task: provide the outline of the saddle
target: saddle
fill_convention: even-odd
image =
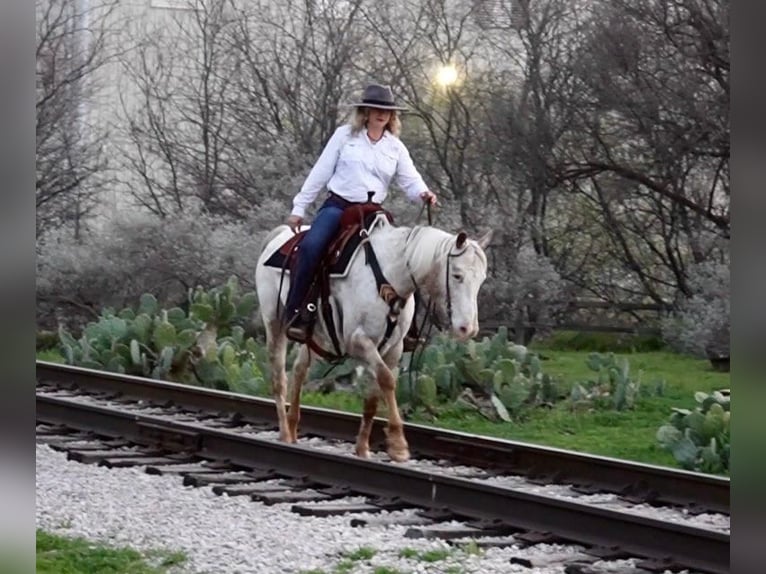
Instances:
[[[349,264],[357,250],[377,219],[379,214],[384,214],[389,223],[393,223],[393,216],[379,204],[375,203],[352,204],[343,211],[338,231],[329,244],[322,258],[317,271],[318,275],[344,276],[347,272]],[[291,271],[296,260],[295,254],[308,231],[301,231],[288,240],[266,261],[264,265]]]

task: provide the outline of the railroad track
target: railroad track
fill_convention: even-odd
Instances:
[[[369,461],[352,456],[359,416],[327,410],[302,407],[300,443],[290,446],[277,441],[275,410],[272,401],[163,382],[47,363],[37,362],[37,406],[38,440],[69,452],[69,458],[111,466],[146,466],[147,472],[182,474],[187,485],[211,485],[218,494],[245,495],[268,504],[291,502],[295,513],[320,515],[365,513],[404,508],[418,508],[407,536],[490,539],[492,544],[530,544],[542,542],[575,543],[585,548],[575,561],[586,573],[588,562],[637,556],[644,571],[688,570],[715,573],[729,572],[729,479],[453,432],[407,424],[405,431],[414,460],[404,464],[393,464],[377,452]],[[375,420],[370,450],[382,452],[384,420]],[[362,495],[367,502],[348,504],[343,498]],[[445,523],[458,520],[463,526],[444,528]]]

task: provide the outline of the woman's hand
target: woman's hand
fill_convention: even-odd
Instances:
[[[303,222],[303,218],[296,215],[291,215],[287,218],[286,223],[296,235],[298,233]]]
[[[421,193],[420,197],[424,203],[428,203],[431,205],[437,205],[437,199],[436,195],[432,192],[427,190]]]

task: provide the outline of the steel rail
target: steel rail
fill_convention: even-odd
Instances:
[[[411,469],[392,464],[333,454],[307,447],[243,436],[231,431],[172,421],[155,416],[124,412],[116,409],[82,403],[74,399],[37,395],[37,421],[70,426],[103,435],[117,436],[142,444],[186,449],[202,457],[227,460],[235,464],[256,468],[273,468],[286,475],[303,476],[329,486],[343,487],[364,495],[395,497],[413,505],[448,509],[457,514],[470,518],[498,521],[509,528],[553,533],[563,540],[590,546],[619,546],[622,550],[640,557],[668,560],[683,567],[716,574],[729,573],[730,538],[728,534],[563,500]]]
[[[730,482],[728,478],[554,448],[407,423],[403,429],[413,455],[444,459],[460,463],[545,479],[549,482],[569,483],[586,486],[594,491],[642,494],[649,500],[702,508],[712,512],[729,514]],[[150,379],[37,361],[37,380],[68,384],[92,391],[115,392],[128,396],[199,409],[236,413],[250,421],[277,424],[275,406],[272,400]],[[300,435],[315,435],[354,442],[359,426],[359,415],[315,407],[301,406]],[[371,438],[372,444],[383,444],[386,420],[376,417]]]

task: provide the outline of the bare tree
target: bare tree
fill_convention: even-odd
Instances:
[[[602,230],[610,239],[609,254],[621,261],[634,280],[625,282],[624,292],[648,295],[660,304],[673,297],[676,289],[688,294],[686,266],[690,263],[699,263],[724,250],[729,233],[728,8],[727,0],[643,0],[635,2],[618,1],[599,3],[590,24],[591,36],[578,70],[582,89],[577,108],[581,113],[579,126],[586,139],[569,158],[562,175],[577,191],[585,195],[601,215]]]
[[[489,64],[483,51],[482,32],[476,23],[475,8],[471,3],[428,0],[424,2],[404,1],[391,6],[382,14],[375,6],[364,10],[367,25],[375,38],[375,45],[363,63],[376,71],[379,76],[389,79],[415,116],[408,119],[408,136],[413,155],[424,174],[446,200],[454,202],[460,224],[471,230],[480,227],[490,209],[481,190],[484,186],[482,175],[486,170],[480,149],[481,134],[477,128],[484,123],[481,104],[484,72]],[[454,83],[438,85],[437,75],[445,68],[453,67],[457,76]]]
[[[311,0],[291,0],[277,5],[242,3],[234,43],[240,62],[235,81],[238,97],[232,109],[241,139],[248,144],[237,149],[236,160],[232,162],[232,188],[243,195],[249,193],[255,203],[272,196],[281,196],[286,203],[300,185],[300,181],[348,110],[343,107],[343,100],[359,79],[353,76],[353,63],[366,44],[364,30],[359,27],[361,0],[316,2]]]
[[[498,157],[492,189],[500,209],[515,213],[519,235],[529,235],[536,252],[547,257],[556,257],[559,267],[566,268],[569,262],[571,240],[560,240],[564,236],[571,236],[567,207],[568,199],[560,196],[561,190],[555,175],[564,149],[573,144],[570,134],[575,114],[577,82],[573,71],[582,32],[578,17],[580,9],[576,3],[564,0],[530,0],[503,3],[508,19],[502,35],[489,38],[497,56],[511,63],[513,74],[502,72],[496,76],[487,99],[485,154]],[[555,211],[552,218],[548,212],[552,207]]]
[[[107,165],[103,150],[105,134],[89,120],[89,106],[97,90],[96,75],[116,54],[110,42],[109,20],[117,4],[117,0],[99,0],[84,5],[74,0],[36,0],[36,69],[37,75],[36,98],[36,132],[37,154],[36,184],[37,232],[38,238],[49,229],[73,224],[75,237],[79,237],[83,220],[93,208],[104,183],[103,178]]]
[[[343,98],[348,94],[353,61],[365,35],[357,25],[361,1],[341,2],[290,1],[283,3],[190,0],[190,8],[144,38],[137,58],[125,62],[139,97],[124,100],[127,134],[132,150],[126,168],[136,176],[129,188],[143,206],[162,216],[193,203],[208,211],[240,217],[266,200],[279,196],[286,205],[312,160],[336,128]]]
[[[230,103],[234,98],[233,80],[237,69],[237,57],[231,48],[231,34],[237,18],[228,0],[189,0],[185,10],[174,11],[173,17],[160,19],[148,30],[137,30],[137,49],[122,61],[134,89],[121,97],[126,141],[130,143],[124,157],[124,167],[128,175],[124,184],[137,203],[162,217],[193,207],[200,207],[213,213],[239,214],[239,204],[228,200],[226,164],[238,142],[232,138],[235,125]]]

